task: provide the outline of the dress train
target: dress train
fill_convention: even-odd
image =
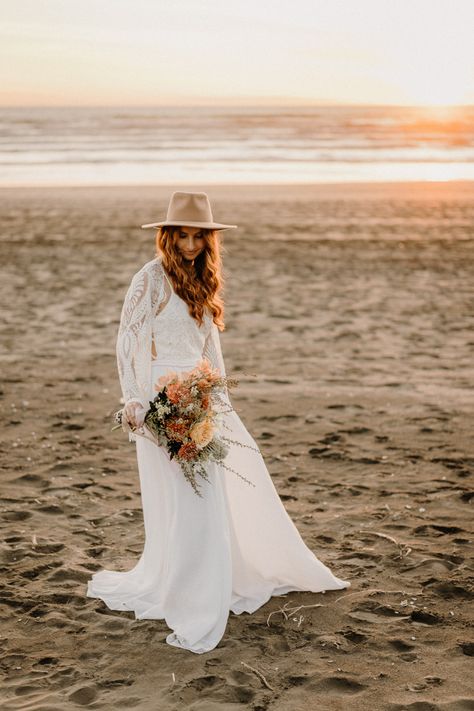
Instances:
[[[94,574],[88,584],[87,596],[101,598],[110,609],[133,611],[137,619],[164,619],[171,631],[165,639],[168,644],[198,653],[205,653],[215,648],[224,635],[229,613],[253,613],[273,596],[283,595],[291,591],[319,592],[350,587],[350,583],[335,576],[306,545],[280,499],[260,452],[232,444],[225,462],[256,485],[252,486],[216,463],[207,466],[209,482],[197,477],[203,499],[198,497],[174,460],[170,460],[166,451],[143,437],[137,437],[136,446],[145,532],[144,549],[137,563],[131,570],[123,572],[103,570]],[[257,448],[256,444],[236,412],[225,413],[226,435],[239,442]],[[154,368],[155,381],[166,369]]]

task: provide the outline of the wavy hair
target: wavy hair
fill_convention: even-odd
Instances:
[[[207,307],[212,315],[213,320],[221,331],[225,329],[224,316],[224,304],[222,296],[223,284],[221,249],[217,230],[208,229],[203,231],[205,242],[204,250],[194,259],[194,276],[190,277],[189,268],[186,268],[184,258],[175,245],[178,238],[179,227],[173,226],[160,226],[157,231],[156,240],[157,255],[161,256],[163,265],[170,279],[177,294],[187,303],[190,315],[198,321],[200,326],[203,322],[204,311]]]

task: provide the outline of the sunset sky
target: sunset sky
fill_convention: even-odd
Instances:
[[[474,103],[474,0],[271,0],[101,0],[0,0],[2,11],[0,51],[0,105],[142,105],[227,103],[258,104],[338,103],[355,104],[427,104],[442,105]]]

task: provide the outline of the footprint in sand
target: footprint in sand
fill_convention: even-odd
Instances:
[[[201,700],[206,693],[212,693],[212,700],[222,704],[229,703],[248,704],[255,697],[255,691],[250,687],[251,677],[245,685],[239,683],[235,684],[235,680],[232,677],[234,673],[231,673],[231,677],[228,681],[222,677],[215,675],[208,675],[197,677],[182,685],[177,685],[173,687],[172,694],[177,694],[180,704],[188,705]]]
[[[387,641],[389,645],[399,652],[408,652],[414,649],[414,645],[403,640],[398,638],[390,639]]]
[[[68,699],[73,702],[79,705],[86,706],[94,702],[98,696],[98,692],[94,687],[90,686],[84,686],[77,689],[70,694],[69,693]]]
[[[58,658],[46,656],[39,659],[36,663],[37,665],[46,666],[54,666],[59,663],[59,659]]]
[[[412,621],[415,622],[426,625],[431,625],[440,624],[444,621],[443,618],[438,615],[421,610],[413,610],[410,616]]]
[[[62,568],[53,573],[49,578],[49,582],[63,582],[72,581],[81,583],[85,583],[90,579],[90,574],[82,571]]]
[[[48,572],[57,567],[61,566],[61,563],[56,563],[52,562],[52,563],[40,565],[34,567],[20,573],[20,576],[27,579],[34,580],[43,573]]]
[[[33,515],[29,512],[25,511],[7,511],[2,514],[2,518],[7,521],[23,521],[28,519]]]
[[[474,589],[471,587],[465,587],[462,585],[449,581],[441,581],[443,582],[429,580],[427,584],[421,583],[440,596],[446,599],[450,599],[461,598],[469,600],[474,599]]]
[[[340,632],[344,637],[355,644],[360,644],[368,640],[368,636],[360,631],[354,630],[351,628],[346,628]]]
[[[59,552],[64,549],[64,544],[57,543],[55,544],[37,544],[35,550],[38,553],[42,553],[46,554]]]
[[[39,483],[44,485],[44,481],[43,477],[36,474],[32,474],[28,473],[23,475],[16,480],[19,482],[24,482],[29,484],[34,483]]]
[[[352,612],[348,613],[351,618],[359,621],[380,624],[390,624],[395,620],[410,619],[410,615],[403,615],[399,614],[399,610],[396,610],[389,605],[380,604],[372,600],[366,600],[358,605]]]
[[[64,514],[64,511],[62,507],[56,504],[49,504],[51,505],[42,506],[37,508],[37,510],[42,512],[45,513],[56,515],[60,514]]]
[[[384,711],[442,711],[440,710],[447,711],[451,707],[447,706],[441,707],[431,702],[423,701],[416,701],[411,703],[395,704],[390,704],[384,707]],[[472,708],[472,706],[468,707],[458,706],[456,702],[456,706],[451,706],[452,711],[460,711],[464,708],[467,710]],[[406,691],[419,692],[423,690],[422,688],[418,689],[413,686]]]
[[[329,692],[332,694],[356,694],[361,692],[368,687],[366,685],[347,677],[339,676],[330,676],[310,685],[312,689],[321,692]]]
[[[467,656],[473,657],[474,655],[474,643],[472,642],[462,642],[458,644],[463,654]]]

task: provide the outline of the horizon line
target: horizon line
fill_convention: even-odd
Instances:
[[[62,104],[29,103],[9,104],[0,104],[0,109],[40,108],[45,109],[55,109],[72,108],[79,109],[128,108],[132,109],[147,108],[277,108],[356,108],[368,107],[373,108],[426,108],[435,109],[474,108],[474,102],[470,103],[439,104],[433,103],[391,103],[369,102],[319,102],[303,101],[296,103],[231,103],[224,100],[224,104],[219,102],[223,100],[217,100],[212,102],[200,103],[151,103],[129,104],[125,103],[83,104],[66,103]]]

